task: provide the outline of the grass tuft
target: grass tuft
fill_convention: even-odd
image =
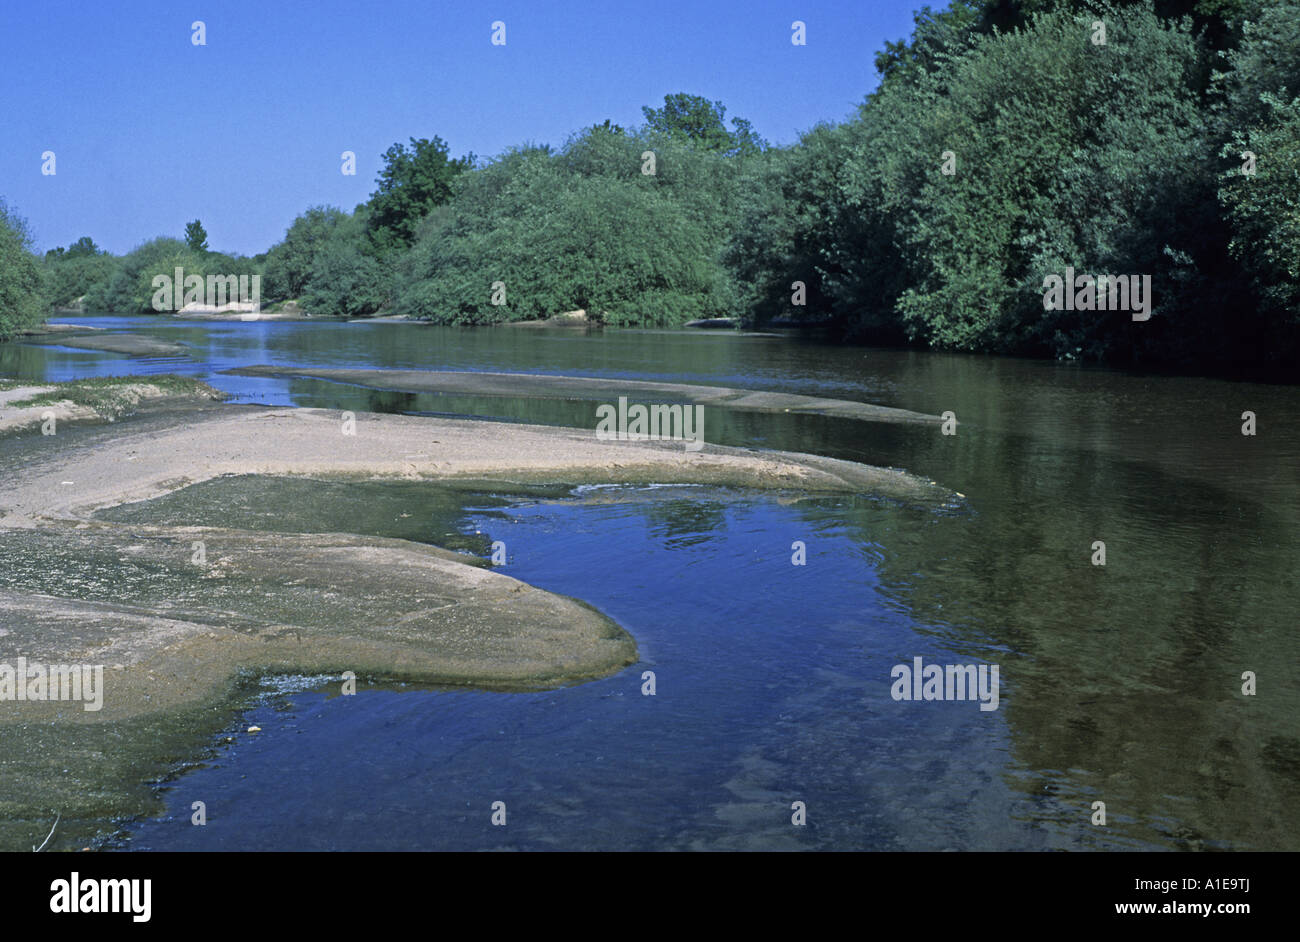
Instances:
[[[139,401],[139,396],[132,387],[151,386],[171,396],[190,396],[218,400],[228,398],[227,394],[199,380],[175,374],[143,375],[96,377],[57,383],[40,383],[53,387],[50,391],[37,394],[27,399],[8,404],[15,408],[57,404],[66,401],[89,408],[102,418],[115,419],[124,414]],[[17,385],[16,381],[0,379],[0,386],[10,387]]]

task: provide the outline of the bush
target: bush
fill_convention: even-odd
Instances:
[[[296,219],[286,232],[285,238],[267,253],[263,283],[263,295],[270,300],[296,299],[302,296],[307,286],[317,255],[326,244],[335,228],[349,216],[335,207],[317,206],[310,208]]]
[[[0,200],[0,340],[9,338],[18,330],[41,322],[48,306],[41,266],[31,250],[32,240],[25,221]]]
[[[184,241],[169,237],[158,237],[139,246],[118,260],[108,280],[94,284],[87,292],[84,304],[86,311],[123,314],[157,313],[153,305],[153,298],[158,289],[153,286],[155,276],[164,275],[174,279],[176,267],[183,268],[183,276],[233,273],[220,267],[221,260],[229,257],[193,251]]]
[[[116,260],[107,253],[99,249],[90,237],[84,237],[66,249],[58,248],[47,252],[43,262],[49,303],[56,307],[68,306],[85,295],[95,285],[110,280],[115,269]]]
[[[367,215],[363,209],[350,217],[344,217],[323,227],[321,241],[313,243],[309,273],[301,295],[303,304],[311,313],[326,316],[358,317],[374,313],[390,300],[390,277],[374,254],[367,233]]]
[[[734,216],[736,174],[730,158],[656,132],[627,133],[600,125],[572,138],[558,154],[539,147],[518,148],[458,180],[451,201],[428,216],[398,274],[398,308],[420,318],[463,324],[544,318],[578,308],[613,325],[670,326],[696,318],[726,315],[734,310],[733,288],[721,256]],[[505,284],[505,304],[493,306],[493,283]],[[654,152],[655,174],[642,173],[646,151]]]

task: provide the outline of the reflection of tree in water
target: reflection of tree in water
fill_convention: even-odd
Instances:
[[[418,398],[414,393],[386,390],[369,389],[310,379],[289,379],[289,390],[291,401],[296,405],[317,408],[337,409],[347,411],[395,414],[416,411],[421,407],[416,404]]]
[[[647,503],[643,509],[652,536],[663,541],[666,548],[688,547],[703,544],[711,538],[711,531],[720,530],[725,519],[725,509],[722,503],[684,500]]]
[[[57,359],[60,353],[41,346],[15,343],[0,343],[0,375],[19,378],[45,378],[47,364]],[[51,369],[50,379],[58,379],[58,369]]]
[[[397,413],[411,411],[418,407],[415,405],[416,395],[409,393],[386,390],[359,390],[368,404],[364,411],[384,413]]]
[[[1173,847],[1291,848],[1300,832],[1300,777],[1288,756],[1300,755],[1294,720],[1287,714],[1295,685],[1285,680],[1273,696],[1250,702],[1240,696],[1240,671],[1288,657],[1297,593],[1289,562],[1294,559],[1294,509],[1185,475],[1155,462],[1067,448],[1043,449],[1041,436],[1011,435],[975,438],[953,476],[980,497],[973,515],[932,516],[862,501],[842,511],[852,533],[881,543],[881,592],[912,614],[920,631],[937,634],[955,654],[1000,663],[1007,696],[1001,712],[1015,743],[1015,757],[1031,771],[1026,788],[1058,787],[1073,795],[1064,825],[1074,828],[1085,794],[1102,799],[1128,817],[1124,835]],[[1091,540],[1105,539],[1109,557],[1105,569],[1090,564]]]

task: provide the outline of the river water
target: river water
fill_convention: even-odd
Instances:
[[[220,371],[244,365],[511,371],[709,384],[828,396],[958,417],[958,432],[803,416],[709,413],[709,442],[810,452],[913,471],[966,495],[961,507],[921,508],[861,497],[814,499],[680,487],[499,494],[393,484],[313,486],[290,481],[210,482],[126,513],[128,519],[304,530],[348,528],[481,552],[495,539],[508,546],[507,575],[592,603],[634,634],[643,661],[606,680],[533,695],[387,687],[348,697],[318,679],[270,678],[240,720],[208,761],[161,786],[166,813],[130,823],[121,846],[138,849],[1104,849],[1300,849],[1300,591],[1295,574],[1300,497],[1300,387],[1150,375],[1016,359],[832,346],[811,340],[716,333],[441,328],[402,323],[182,322],[145,317],[68,319],[184,343],[189,355],[151,360],[20,344],[0,345],[0,374],[32,379],[169,371],[199,376],[246,402],[484,417],[594,428],[594,404],[404,394],[317,381],[232,377]],[[891,670],[918,657],[926,664],[999,665],[1000,702],[893,700]],[[206,802],[208,825],[191,826],[191,802]],[[1257,435],[1242,435],[1242,412],[1256,413]],[[492,824],[494,802],[505,802],[506,825]],[[1106,565],[1093,565],[1095,540],[1105,542]],[[791,564],[796,540],[806,547],[806,565]],[[1256,693],[1244,695],[1242,673],[1255,672]],[[655,696],[643,695],[645,671],[654,672]]]

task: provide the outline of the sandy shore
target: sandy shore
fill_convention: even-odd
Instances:
[[[362,413],[355,416],[355,434],[344,434],[343,413],[317,409],[233,407],[146,437],[125,428],[109,442],[92,450],[58,454],[57,462],[33,466],[9,483],[0,499],[0,526],[30,526],[43,519],[80,520],[102,507],[153,497],[187,484],[226,474],[354,474],[428,479],[479,478],[523,482],[617,483],[625,482],[704,483],[836,493],[866,493],[910,499],[940,498],[950,492],[904,472],[811,455],[706,445],[700,452],[687,452],[679,442],[599,442],[593,431],[510,424]]]

